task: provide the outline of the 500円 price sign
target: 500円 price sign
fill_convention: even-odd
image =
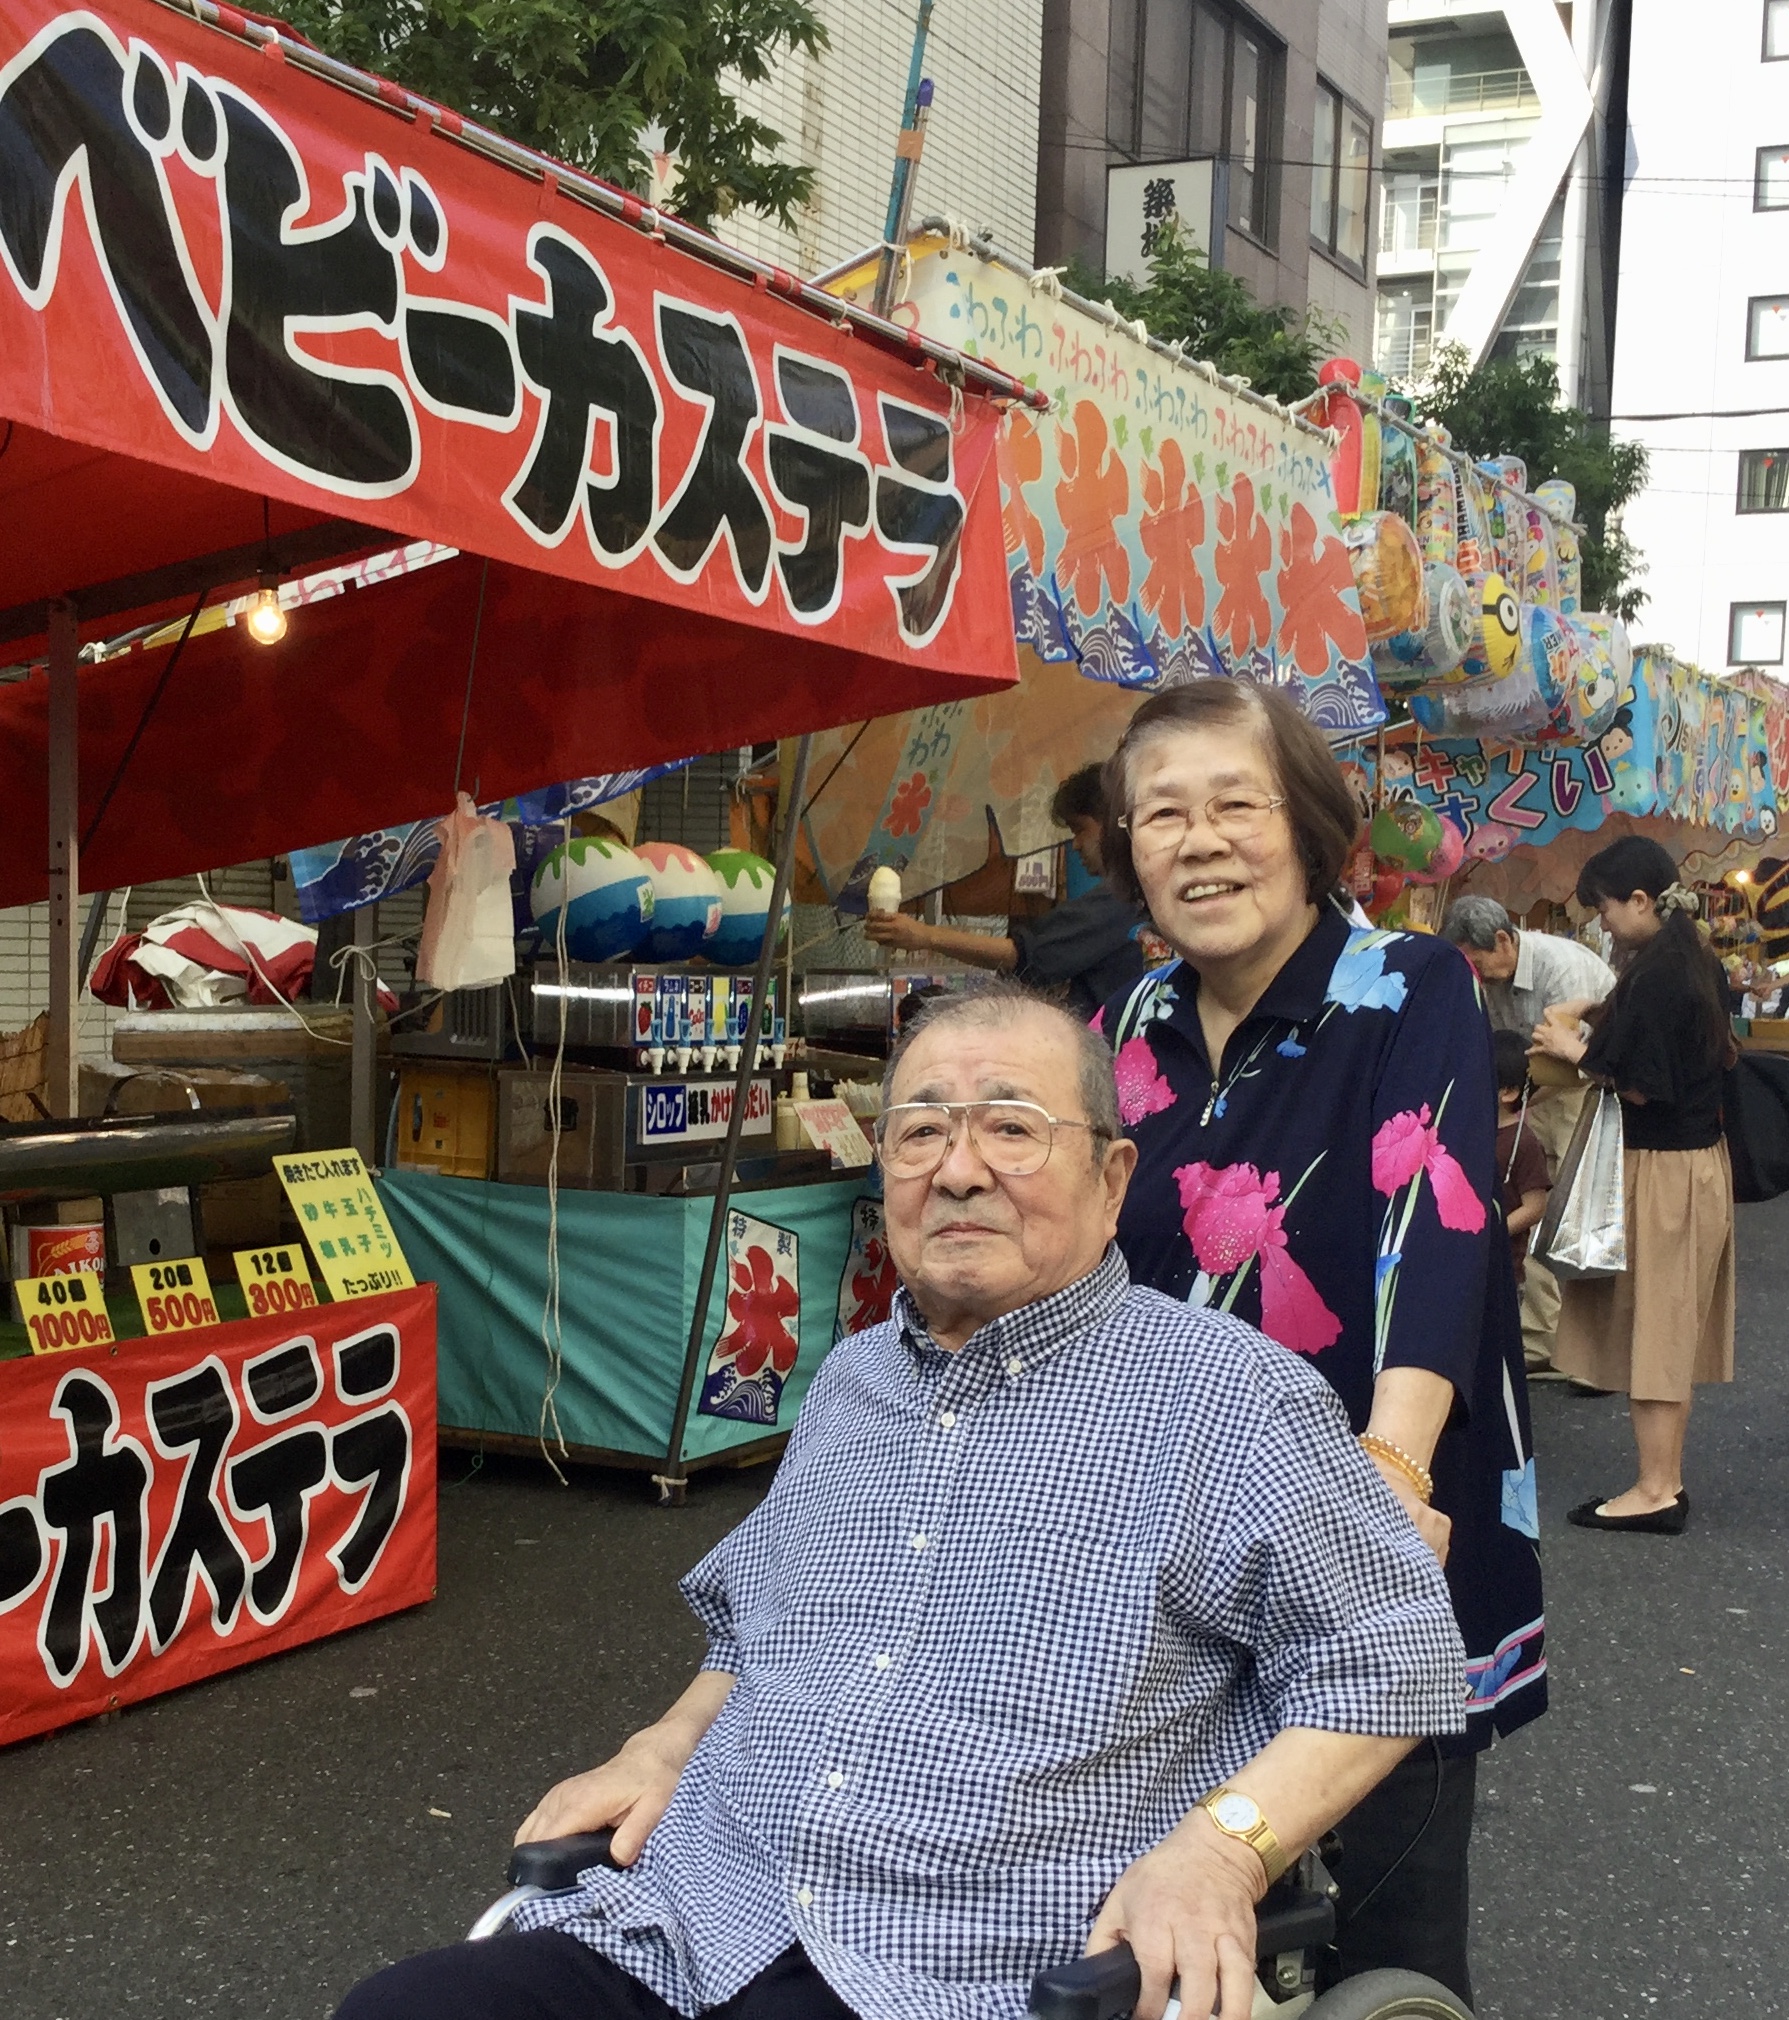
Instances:
[[[217,1324],[219,1316],[203,1259],[189,1258],[167,1262],[132,1265],[131,1276],[147,1334],[153,1336],[196,1329]]]
[[[273,1162],[332,1298],[340,1301],[414,1286],[415,1281],[358,1152],[342,1148],[274,1158]]]
[[[15,1287],[33,1354],[114,1343],[114,1336],[105,1304],[102,1281],[96,1272],[80,1272],[17,1280]]]
[[[318,1300],[302,1250],[290,1244],[271,1248],[249,1249],[233,1252],[233,1263],[248,1306],[248,1316],[259,1318],[316,1307]]]

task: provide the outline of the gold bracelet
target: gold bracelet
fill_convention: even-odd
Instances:
[[[1434,1486],[1432,1474],[1411,1455],[1398,1446],[1375,1434],[1369,1432],[1360,1435],[1357,1441],[1360,1447],[1371,1456],[1383,1460],[1403,1476],[1425,1505],[1432,1501]]]

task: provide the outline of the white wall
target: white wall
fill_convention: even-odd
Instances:
[[[1747,300],[1751,295],[1789,293],[1789,211],[1752,211],[1756,148],[1789,142],[1789,61],[1761,62],[1762,0],[1727,0],[1695,12],[1693,33],[1677,0],[1634,0],[1629,91],[1629,133],[1612,403],[1615,431],[1645,441],[1652,454],[1651,483],[1627,512],[1626,526],[1649,564],[1638,634],[1714,671],[1726,667],[1729,604],[1789,598],[1789,515],[1735,515],[1738,450],[1789,446],[1789,410],[1746,418],[1707,418],[1740,409],[1789,408],[1789,362],[1746,362]],[[1626,417],[1667,412],[1695,415],[1679,422],[1638,422]]]
[[[793,235],[744,212],[720,224],[720,235],[743,249],[806,274],[832,265],[881,240],[904,98],[917,6],[906,0],[816,0],[815,10],[830,31],[830,48],[817,60],[800,54],[782,64],[767,85],[739,87],[742,104],[784,137],[784,155],[817,169],[815,200]],[[1034,233],[1042,0],[936,0],[924,69],[935,81],[936,94],[916,182],[913,219],[944,210],[972,229],[990,228],[1001,244],[1031,260]]]

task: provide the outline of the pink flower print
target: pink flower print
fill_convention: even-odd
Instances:
[[[1279,1173],[1271,1172],[1263,1178],[1251,1164],[1240,1164],[1220,1169],[1198,1161],[1175,1171],[1184,1211],[1183,1224],[1200,1269],[1216,1277],[1243,1267],[1259,1254],[1271,1225],[1276,1231],[1284,1209],[1273,1207],[1279,1191]]]
[[[1439,1131],[1431,1124],[1429,1104],[1424,1104],[1418,1112],[1404,1111],[1389,1118],[1374,1135],[1371,1149],[1373,1185],[1388,1198],[1426,1171],[1430,1180],[1441,1225],[1453,1231],[1477,1233],[1485,1226],[1486,1210],[1459,1163],[1440,1142]]]
[[[1261,1264],[1262,1330],[1282,1345],[1301,1354],[1317,1354],[1340,1338],[1341,1325],[1289,1252],[1283,1222],[1287,1206],[1278,1203],[1279,1173],[1261,1175],[1247,1163],[1220,1169],[1198,1162],[1175,1172],[1185,1213],[1183,1223],[1201,1270],[1214,1276],[1243,1270],[1258,1257]]]
[[[1139,1035],[1128,1040],[1116,1053],[1114,1067],[1121,1120],[1129,1128],[1150,1115],[1161,1113],[1173,1106],[1177,1097],[1164,1076],[1157,1071],[1155,1057],[1146,1039]]]

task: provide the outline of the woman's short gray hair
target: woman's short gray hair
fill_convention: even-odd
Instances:
[[[995,978],[930,999],[901,1035],[890,1056],[882,1081],[883,1106],[888,1106],[899,1066],[917,1036],[945,1023],[1008,1024],[1035,1010],[1060,1021],[1076,1055],[1079,1089],[1086,1119],[1092,1125],[1094,1161],[1100,1162],[1103,1142],[1118,1139],[1121,1129],[1111,1050],[1104,1039],[1059,1002],[1010,978]]]
[[[1469,946],[1481,952],[1494,950],[1498,934],[1508,934],[1513,940],[1516,930],[1504,906],[1488,896],[1468,894],[1459,898],[1450,907],[1443,922],[1442,936],[1457,946]]]

